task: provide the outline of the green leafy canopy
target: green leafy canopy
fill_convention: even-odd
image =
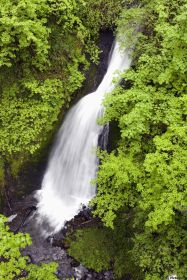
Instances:
[[[0,280],[11,280],[20,278],[30,280],[43,280],[47,279],[52,280],[58,279],[55,274],[57,267],[57,263],[42,264],[38,266],[33,264],[29,264],[29,258],[21,256],[20,250],[31,244],[31,240],[28,234],[19,233],[15,234],[9,231],[9,227],[6,225],[7,219],[2,215],[0,215]],[[26,271],[26,276],[24,275]]]
[[[92,204],[96,205],[95,214],[99,215],[107,226],[113,227],[113,223],[119,212],[127,207],[136,211],[134,222],[135,233],[133,254],[136,261],[145,273],[145,279],[165,279],[173,273],[178,275],[179,279],[185,279],[185,227],[186,210],[187,152],[187,130],[186,121],[187,117],[186,70],[187,48],[186,1],[170,1],[166,0],[150,1],[142,0],[135,6],[128,7],[123,11],[119,21],[119,34],[123,44],[134,46],[133,57],[133,67],[121,76],[126,80],[111,95],[107,97],[104,103],[106,112],[102,122],[117,121],[121,134],[117,148],[109,154],[101,154],[101,164],[99,168],[97,181],[98,187],[98,193]]]

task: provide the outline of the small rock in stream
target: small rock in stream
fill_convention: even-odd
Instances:
[[[82,265],[80,264],[79,266],[74,268],[73,271],[74,269],[74,276],[76,280],[80,280],[83,279],[84,276],[88,274],[88,270]]]

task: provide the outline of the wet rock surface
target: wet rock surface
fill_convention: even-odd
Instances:
[[[12,231],[16,232],[20,231],[25,233],[29,233],[32,239],[32,245],[22,250],[23,255],[29,256],[30,262],[36,264],[53,262],[57,262],[59,266],[56,274],[60,280],[66,280],[67,278],[71,278],[77,280],[87,280],[91,279],[100,280],[110,280],[114,279],[112,271],[102,272],[104,273],[98,273],[92,270],[87,269],[81,264],[69,256],[66,252],[65,247],[63,241],[66,234],[69,230],[73,231],[77,228],[86,226],[95,223],[97,224],[101,221],[93,218],[90,209],[84,208],[72,221],[68,222],[62,231],[57,234],[53,236],[43,237],[37,223],[36,206],[36,201],[33,193],[18,203],[14,204],[15,209],[13,215],[11,216],[9,225]]]

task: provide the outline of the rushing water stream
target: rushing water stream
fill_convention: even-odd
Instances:
[[[65,221],[71,220],[79,211],[83,205],[88,205],[88,202],[95,196],[96,189],[90,181],[95,178],[97,169],[98,160],[96,154],[96,149],[98,145],[98,140],[104,128],[97,124],[97,119],[103,115],[103,107],[102,102],[105,94],[111,92],[115,86],[112,79],[117,75],[116,71],[123,71],[129,68],[131,61],[128,54],[128,50],[122,51],[117,42],[113,49],[108,68],[106,73],[101,83],[96,91],[82,98],[68,113],[63,124],[58,133],[56,142],[51,153],[47,169],[42,182],[42,189],[37,193],[38,201],[38,221],[44,234],[49,234],[57,232],[64,226]]]

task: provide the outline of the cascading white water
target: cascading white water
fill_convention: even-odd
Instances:
[[[103,112],[102,100],[105,94],[110,92],[114,89],[115,85],[112,81],[116,74],[116,71],[123,71],[129,68],[131,61],[129,57],[128,50],[122,51],[117,43],[115,43],[107,71],[101,83],[96,91],[82,98],[69,112],[57,136],[57,139],[50,157],[48,167],[43,179],[42,188],[37,194],[38,202],[38,221],[43,229],[43,233],[51,234],[59,231],[64,225],[65,221],[71,220],[79,211],[82,205],[88,205],[88,202],[94,197],[96,189],[90,181],[95,178],[98,161],[96,154],[96,149],[98,145],[98,138],[102,131],[103,127],[97,124],[97,119],[102,116]]]

